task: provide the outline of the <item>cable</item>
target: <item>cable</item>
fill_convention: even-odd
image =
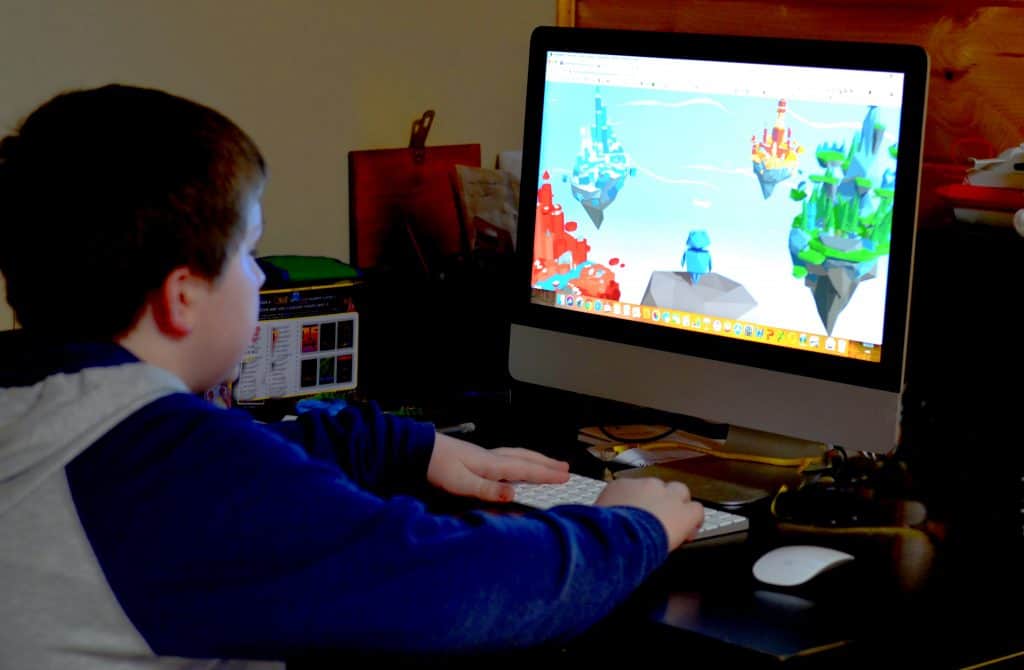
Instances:
[[[604,424],[597,427],[602,434],[612,440],[616,441],[636,443],[646,443],[660,440],[674,433],[677,429],[671,426],[667,427],[661,432],[653,435],[637,438],[633,438],[615,435]],[[654,428],[654,425],[648,428]]]
[[[831,466],[830,454],[846,460],[846,452],[840,448],[836,447],[819,455],[794,457],[780,457],[731,451],[725,450],[721,441],[696,434],[671,426],[656,426],[652,425],[628,426],[630,435],[616,435],[605,424],[596,427],[602,435],[619,443],[594,445],[600,453],[603,460],[611,460],[620,454],[635,449],[647,450],[666,449],[680,449],[693,451],[720,459],[754,463],[779,467],[792,467],[802,474],[810,467],[823,465]],[[664,438],[672,435],[679,435],[688,441],[665,441]],[[583,430],[583,434],[595,438],[594,433]],[[611,454],[607,458],[603,454]],[[648,434],[638,434],[642,431]]]
[[[824,463],[824,455],[799,457],[777,457],[754,454],[726,451],[722,449],[720,445],[710,440],[706,441],[712,442],[714,446],[706,444],[697,445],[688,443],[672,442],[654,442],[635,445],[611,445],[611,449],[618,453],[634,448],[649,450],[667,448],[679,448],[694,451],[717,458],[770,465],[780,467],[795,467],[801,473],[813,465],[819,465]],[[692,440],[694,436],[689,436]]]
[[[722,450],[722,443],[713,439],[681,430],[670,426],[657,433],[653,432],[654,426],[644,426],[653,434],[641,436],[632,436],[616,435],[603,425],[597,428],[602,434],[611,439],[622,441],[616,444],[595,445],[603,452],[607,452],[615,456],[633,449],[649,450],[664,449],[681,449],[693,451],[717,458],[782,467],[795,467],[801,474],[810,467],[829,463],[827,459],[828,453],[813,456],[791,457],[779,457]],[[675,434],[686,438],[688,442],[664,441],[663,438]],[[845,453],[840,450],[841,455],[845,460]]]
[[[810,466],[825,464],[827,454],[798,457],[779,457],[728,451],[722,449],[722,444],[715,440],[676,429],[671,430],[653,438],[638,440],[602,446],[616,455],[635,448],[646,450],[665,449],[684,449],[723,459],[756,463],[781,467],[796,467],[801,474]],[[661,441],[661,438],[671,434],[679,434],[692,442]],[[614,439],[616,437],[608,433],[602,427],[602,431]]]
[[[784,521],[777,521],[777,529],[781,531],[813,533],[814,534],[838,536],[843,535],[881,535],[903,537],[931,541],[931,536],[926,532],[919,529],[901,526],[862,526],[830,527],[796,523]]]
[[[806,500],[794,499],[798,516],[801,505],[812,505],[815,513],[820,517],[819,521],[793,521],[791,515],[793,511],[780,512],[780,501],[790,496],[799,496],[801,491],[806,490],[803,486],[792,492],[784,483],[772,498],[769,508],[770,513],[780,531],[801,532],[830,535],[879,535],[932,540],[932,536],[928,531],[914,526],[920,524],[906,525],[885,524],[877,515],[862,507],[837,506],[821,498]],[[846,495],[841,492],[832,491],[825,494],[841,496]],[[860,523],[858,518],[862,513],[867,523]],[[845,498],[846,502],[857,502],[856,499]]]

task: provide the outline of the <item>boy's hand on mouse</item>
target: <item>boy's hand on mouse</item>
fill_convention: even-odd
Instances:
[[[562,483],[568,480],[569,475],[568,464],[545,456],[537,452],[518,448],[485,449],[477,445],[443,434],[437,433],[433,453],[428,467],[427,478],[432,485],[453,494],[473,497],[492,502],[511,502],[514,496],[513,486],[507,482],[516,481],[539,483]]]
[[[704,518],[704,507],[698,502],[692,501],[688,487],[683,483],[676,481],[666,482],[656,478],[629,478],[617,479],[609,483],[595,502],[599,506],[627,506],[639,508],[649,512],[659,519],[664,527],[668,538],[669,552],[694,537],[701,526]]]

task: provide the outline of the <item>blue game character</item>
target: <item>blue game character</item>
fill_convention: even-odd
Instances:
[[[688,270],[694,284],[698,283],[703,275],[711,271],[712,266],[710,253],[707,249],[710,243],[710,238],[705,230],[693,230],[687,236],[687,249],[684,253],[681,260],[681,266]]]

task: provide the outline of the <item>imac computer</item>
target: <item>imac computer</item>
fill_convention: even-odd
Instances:
[[[515,291],[509,355],[510,375],[519,381],[856,451],[886,453],[898,444],[928,68],[927,54],[916,46],[543,27],[532,34],[527,87]]]

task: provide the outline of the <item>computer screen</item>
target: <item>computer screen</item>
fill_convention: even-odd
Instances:
[[[887,452],[897,444],[904,369],[928,64],[926,52],[917,46],[543,27],[532,34],[526,100],[515,309],[510,336],[510,373],[517,380],[860,451]]]

